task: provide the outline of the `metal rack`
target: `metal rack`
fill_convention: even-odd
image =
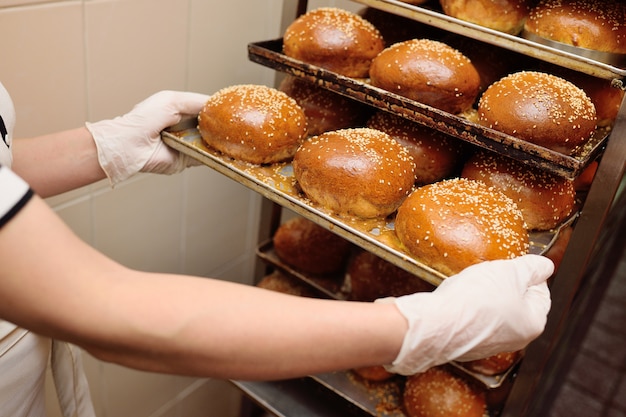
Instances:
[[[608,262],[603,262],[622,250],[611,231],[612,219],[617,217],[621,226],[624,216],[617,216],[621,211],[613,209],[614,203],[623,193],[626,153],[626,105],[623,102],[609,137],[590,158],[594,158],[600,153],[599,165],[551,288],[552,307],[544,333],[529,346],[501,413],[502,417],[540,416],[549,407],[568,367],[571,349],[579,345],[589,323],[587,313],[593,310],[611,275],[596,273],[600,269],[606,270]],[[612,80],[615,88],[624,88],[626,73],[623,69],[524,39],[487,29],[446,16],[437,11],[393,0],[352,0],[358,3],[409,18],[428,25],[523,54],[597,77]],[[309,379],[267,383],[233,382],[249,397],[276,416],[290,417],[304,415],[318,416],[353,415],[367,415],[336,395],[330,395]],[[271,237],[280,219],[280,207],[289,205],[267,199],[263,204],[259,239],[263,241]],[[283,23],[285,27],[296,16],[306,11],[307,0],[284,2]],[[325,87],[343,94],[341,82],[331,79]],[[560,171],[561,175],[570,176],[579,173],[579,166]],[[428,125],[428,120],[418,108],[414,120]],[[257,53],[252,59],[264,65],[261,53]],[[276,69],[289,72],[289,67]],[[350,238],[351,230],[344,236]],[[558,161],[557,166],[564,166]]]

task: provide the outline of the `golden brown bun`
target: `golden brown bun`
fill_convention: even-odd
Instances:
[[[258,287],[269,290],[286,294],[305,297],[315,297],[316,293],[312,289],[302,282],[290,276],[284,274],[278,271],[275,271],[270,274],[262,278],[257,284]]]
[[[367,218],[385,217],[394,212],[410,192],[413,185],[415,166],[407,150],[387,134],[374,129],[358,128],[327,132],[305,141],[295,154],[292,165],[298,184],[307,197],[324,208],[337,214]]]
[[[596,108],[597,125],[602,127],[612,125],[616,118],[621,104],[625,96],[625,91],[618,87],[614,87],[611,80],[603,79],[587,75],[579,72],[576,72],[565,77],[563,77],[585,91]]]
[[[485,375],[491,376],[500,374],[508,370],[512,366],[513,366],[521,355],[521,351],[516,351],[512,352],[504,352],[485,358],[463,363],[463,366],[472,371]]]
[[[439,367],[434,367],[425,372],[410,376],[407,379],[403,397],[404,408],[408,417],[484,417],[486,413],[486,402],[484,392],[478,392],[459,377]]]
[[[235,159],[257,164],[272,163],[290,159],[306,135],[306,115],[295,100],[276,89],[261,85],[235,85],[223,89],[211,95],[198,116],[198,128],[203,140],[209,146]]]
[[[469,59],[459,51],[442,42],[426,39],[413,39],[392,45],[381,52],[372,62],[370,70],[370,77],[372,85],[441,110],[455,114],[467,111],[471,108],[477,97],[481,81],[478,72]]]
[[[547,73],[532,71],[520,71],[505,77],[490,86],[481,96],[478,107],[479,123],[485,126],[561,153],[569,154],[578,146],[586,142],[595,130],[597,119],[594,105],[584,91],[565,79]]]
[[[370,23],[357,14],[337,8],[329,7],[323,7],[305,13],[292,22],[284,32],[283,43],[283,54],[306,63],[318,66],[348,77],[361,78],[367,77],[371,61],[384,47],[384,41],[379,31]]]
[[[307,219],[302,217],[294,217],[281,224],[276,231],[273,238],[274,251],[281,261],[301,272],[316,274],[331,274],[343,270],[352,247],[350,242]]]
[[[521,32],[525,21],[529,13],[532,1],[527,0],[440,0],[439,1],[445,14],[459,19],[495,30],[515,35]]]
[[[527,57],[506,49],[496,47],[490,44],[456,34],[448,33],[442,39],[443,42],[458,50],[463,54],[469,58],[479,74],[481,81],[480,88],[480,92],[484,91],[487,87],[501,78],[515,71],[519,70],[519,65],[525,64]]]
[[[404,246],[414,257],[446,275],[454,275],[469,266],[483,261],[512,258],[528,253],[529,238],[521,212],[510,198],[478,181],[462,178],[458,178],[427,185],[417,189],[405,200],[398,210],[395,222],[395,232]]]
[[[360,301],[373,301],[379,298],[391,296],[396,297],[419,292],[432,291],[434,286],[372,253],[367,251],[360,251],[350,260],[346,272],[346,278],[349,283],[350,289],[350,299]]]
[[[438,131],[384,111],[379,111],[368,120],[367,126],[387,133],[401,144],[407,148],[416,166],[415,175],[415,184],[422,185],[438,181],[450,176],[458,170],[464,148],[459,141],[454,141],[446,135]]]
[[[278,89],[296,100],[305,113],[307,119],[308,133],[311,137],[327,131],[364,126],[363,125],[370,113],[370,109],[363,104],[356,101],[323,88],[307,80],[293,76],[286,76],[281,83]]]
[[[514,201],[523,214],[528,230],[549,230],[559,225],[572,214],[575,203],[575,191],[573,181],[491,152],[479,151],[472,156],[465,164],[462,173],[462,177],[478,180],[502,192]]]
[[[393,377],[395,375],[389,372],[381,365],[373,365],[375,366],[362,367],[353,369],[353,371],[360,377],[366,380],[371,381],[385,381]]]
[[[538,4],[530,10],[530,14],[525,24],[524,30],[542,38],[581,48],[617,54],[626,54],[626,5],[623,1],[613,0],[540,0]]]

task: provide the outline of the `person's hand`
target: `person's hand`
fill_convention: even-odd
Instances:
[[[113,186],[125,180],[138,172],[145,172],[165,174],[174,174],[195,163],[193,159],[174,150],[163,143],[160,136],[162,130],[181,121],[184,116],[196,116],[200,111],[208,99],[207,95],[189,92],[161,91],[149,97],[134,107],[129,113],[111,120],[105,120],[85,125],[92,135],[97,146],[99,163]]]
[[[408,329],[398,356],[391,365],[386,365],[387,370],[404,375],[411,375],[453,360],[469,361],[486,357],[503,352],[520,350],[542,333],[545,326],[551,303],[550,296],[546,281],[554,271],[554,265],[549,259],[538,255],[526,255],[514,259],[484,262],[467,268],[460,273],[445,279],[435,291],[409,295],[397,298],[383,298],[375,301],[394,303],[408,322]]]

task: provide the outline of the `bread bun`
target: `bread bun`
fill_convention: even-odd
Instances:
[[[407,378],[403,396],[403,404],[408,417],[483,417],[488,414],[484,392],[479,392],[463,380],[440,367],[434,367],[422,373],[412,375]]]
[[[621,88],[613,86],[612,80],[603,79],[595,77],[582,73],[573,71],[563,78],[565,78],[583,90],[587,94],[594,105],[596,112],[597,122],[597,126],[603,127],[612,125],[617,117],[621,104],[625,96],[625,91]]]
[[[531,0],[438,0],[445,14],[453,17],[501,32],[516,35],[523,29],[524,23],[529,13],[531,4]]]
[[[308,12],[295,19],[285,30],[283,38],[283,53],[287,56],[309,64],[318,66],[348,77],[361,78],[367,78],[372,59],[384,48],[384,41],[379,31],[370,23],[357,14],[337,8],[329,7],[322,7]]]
[[[531,9],[529,16],[525,23],[524,31],[539,37],[580,48],[616,54],[626,54],[626,5],[623,1],[611,0],[540,0],[536,6]]]
[[[455,114],[462,113],[469,110],[475,102],[481,82],[479,74],[468,58],[457,50],[442,42],[426,39],[414,39],[394,44],[382,51],[372,62],[370,73],[371,84],[388,91],[444,111]]]
[[[501,374],[506,371],[517,362],[521,355],[521,351],[516,351],[512,352],[504,352],[485,358],[461,363],[464,367],[474,372],[489,376]]]
[[[359,301],[373,301],[379,298],[391,296],[396,297],[419,292],[432,291],[435,287],[412,274],[368,251],[359,251],[349,262],[346,271],[346,280],[349,284],[349,299]]]
[[[462,178],[457,178],[423,186],[415,190],[402,204],[398,210],[395,222],[395,231],[400,241],[412,256],[446,275],[454,275],[469,266],[483,261],[513,258],[527,253],[529,248],[529,238],[521,212],[510,198],[479,181]]]
[[[353,372],[363,379],[369,381],[373,381],[377,382],[384,381],[388,380],[394,376],[394,374],[389,372],[381,365],[373,365],[375,366],[370,366],[358,368],[353,369]]]
[[[265,276],[257,283],[257,287],[272,291],[278,292],[286,294],[304,297],[315,297],[316,293],[307,285],[293,277],[284,274],[279,271],[275,271],[270,274]]]
[[[308,129],[307,131],[310,136],[318,135],[327,131],[363,126],[370,113],[369,107],[357,101],[323,88],[308,80],[288,75],[280,82],[279,89],[294,99],[304,111],[306,116]]]
[[[488,87],[479,100],[478,111],[480,124],[532,143],[569,155],[574,149],[588,140],[595,130],[597,119],[594,105],[584,91],[565,79],[547,73],[532,71],[521,71],[507,76]]]
[[[366,128],[356,128],[327,132],[309,139],[297,150],[292,163],[295,177],[300,188],[309,199],[323,207],[339,215],[354,216],[361,218],[370,218],[385,217],[394,212],[410,192],[413,186],[415,166],[407,150],[387,134],[378,130]]]
[[[469,158],[463,168],[461,176],[467,178],[481,181],[505,194],[515,202],[523,214],[528,230],[549,230],[559,225],[572,214],[575,203],[575,191],[573,181],[491,152],[479,151]]]
[[[261,85],[236,85],[222,89],[210,96],[198,116],[198,130],[206,144],[232,158],[256,164],[273,163],[290,159],[306,135],[307,130],[305,114],[295,100],[276,89]]]
[[[301,272],[315,274],[332,274],[343,270],[348,259],[352,246],[350,242],[307,219],[302,217],[294,217],[281,224],[277,229],[273,237],[274,250],[279,259],[286,264]]]
[[[454,141],[448,136],[441,132],[384,111],[378,111],[368,121],[366,126],[387,133],[402,145],[406,147],[412,157],[416,167],[415,174],[415,184],[422,185],[438,181],[448,177],[455,173],[459,167],[464,148],[459,141]]]

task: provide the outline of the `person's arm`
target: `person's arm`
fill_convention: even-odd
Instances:
[[[276,293],[249,286],[208,279],[133,271],[110,260],[82,242],[62,223],[40,198],[34,197],[19,213],[0,230],[0,317],[41,334],[75,343],[99,358],[140,369],[195,375],[249,379],[272,379],[391,362],[399,351],[408,324],[393,305],[308,299]]]
[[[50,197],[107,178],[112,187],[139,172],[170,174],[179,172],[194,162],[189,157],[171,149],[161,141],[160,133],[164,129],[181,121],[183,117],[195,117],[208,99],[207,95],[189,92],[161,91],[149,97],[137,105],[128,113],[110,120],[104,120],[93,123],[86,123],[85,127],[24,139],[14,139],[13,144],[13,171],[25,179],[41,197]]]
[[[14,161],[11,169],[26,180],[40,196],[47,197],[63,193],[95,182],[106,178],[106,174],[99,165],[96,146],[90,132],[84,127],[75,129],[31,138],[16,139],[13,143],[13,149]]]

